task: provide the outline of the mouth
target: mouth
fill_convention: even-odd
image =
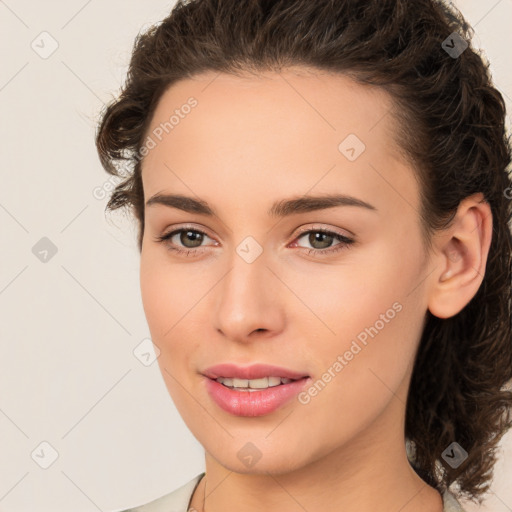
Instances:
[[[291,402],[311,381],[310,376],[302,376],[295,374],[295,378],[273,374],[269,371],[266,376],[255,378],[245,378],[228,376],[208,375],[203,374],[205,387],[210,398],[220,409],[234,416],[247,417],[255,417],[270,414]]]
[[[235,378],[221,377],[214,379],[217,382],[230,389],[238,391],[253,392],[288,384],[297,380],[300,380],[308,377],[303,377],[300,379],[292,379],[284,377],[269,376],[257,379],[247,379]]]
[[[240,366],[233,363],[222,363],[210,367],[201,372],[205,379],[206,389],[211,399],[224,411],[236,416],[244,416],[251,417],[269,414],[290,402],[311,380],[308,374],[287,368],[269,364],[255,364],[248,366]]]
[[[248,366],[240,366],[233,363],[222,363],[210,367],[201,372],[203,376],[207,377],[220,383],[228,387],[237,387],[249,389],[265,389],[309,377],[307,373],[300,372],[290,369],[269,364],[255,364]]]

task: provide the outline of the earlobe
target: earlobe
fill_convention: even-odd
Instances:
[[[457,213],[450,226],[441,233],[435,236],[436,255],[434,259],[436,271],[432,273],[432,281],[430,285],[428,308],[432,314],[440,318],[448,318],[457,314],[467,305],[477,292],[483,280],[492,236],[492,214],[489,204],[484,199],[480,192],[469,197],[460,203]]]

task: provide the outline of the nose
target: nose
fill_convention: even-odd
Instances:
[[[235,252],[230,260],[231,268],[218,285],[215,298],[214,315],[214,327],[226,338],[243,344],[262,337],[271,337],[282,330],[285,322],[285,318],[283,299],[284,286],[269,267],[264,251],[256,260],[250,263],[246,261]]]

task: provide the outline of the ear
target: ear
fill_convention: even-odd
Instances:
[[[428,308],[432,314],[440,318],[448,318],[457,314],[467,305],[477,292],[483,280],[492,236],[492,213],[489,205],[484,199],[483,194],[479,193],[466,198],[460,203],[455,217],[449,227],[433,235],[433,254],[432,259],[435,269],[431,276],[432,280],[429,287]]]

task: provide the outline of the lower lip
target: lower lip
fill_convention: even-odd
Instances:
[[[309,376],[286,384],[283,384],[258,391],[239,391],[231,389],[210,378],[206,378],[206,387],[210,396],[220,408],[227,412],[236,416],[244,416],[253,417],[265,415],[271,413],[290,401],[294,397],[302,390],[310,379]]]

